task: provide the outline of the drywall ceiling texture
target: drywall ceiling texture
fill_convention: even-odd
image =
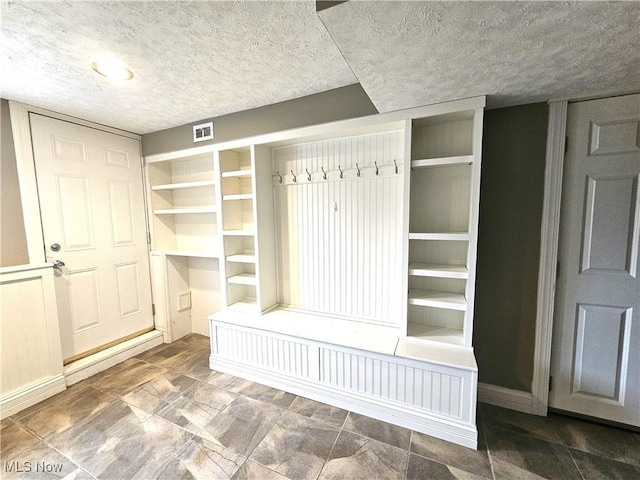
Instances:
[[[319,12],[324,24],[378,110],[384,112],[484,94],[489,95],[489,106],[498,107],[599,94],[631,92],[640,90],[640,2],[455,2],[347,2]]]
[[[1,96],[142,134],[225,114],[257,107],[353,84],[357,81],[316,14],[314,1],[292,2],[208,2],[201,1],[87,2],[37,2],[15,0],[2,3],[2,14],[0,50]],[[127,64],[136,76],[130,81],[116,84],[91,70],[91,61],[100,53],[114,54]]]

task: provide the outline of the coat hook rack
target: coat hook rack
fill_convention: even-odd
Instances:
[[[276,170],[276,173],[279,178],[279,183],[282,184],[283,180],[281,175],[278,170],[277,172]]]
[[[394,159],[395,171],[396,174],[398,174],[398,168],[397,164],[396,159]]]
[[[360,177],[361,175],[361,173],[358,163],[356,163],[357,172],[357,176]]]
[[[326,180],[327,180],[327,173],[325,172],[323,167],[321,165],[321,169],[323,173],[323,179]]]
[[[338,169],[340,172],[340,177],[342,180],[343,176],[343,172],[341,168],[340,169],[340,165],[338,165]]]
[[[375,169],[375,173],[377,177],[379,174],[379,169],[377,165],[377,161],[374,161]]]
[[[293,182],[295,183],[297,182],[297,178],[292,169],[291,172],[291,173],[293,177]]]
[[[311,173],[308,171],[309,170],[305,168],[306,172],[308,176],[308,181],[311,181],[312,179]]]

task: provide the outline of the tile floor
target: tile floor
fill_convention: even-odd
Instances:
[[[482,404],[479,409],[480,446],[476,452],[428,436],[208,369],[208,338],[194,334],[170,345],[161,345],[69,388],[64,392],[0,422],[1,478],[136,479],[455,479],[604,479],[640,479],[640,434],[633,433],[554,415],[544,419]]]

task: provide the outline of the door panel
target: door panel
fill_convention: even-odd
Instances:
[[[56,271],[56,287],[64,359],[76,356],[153,327],[142,170],[139,141],[125,137],[31,113],[30,118],[43,229],[48,261],[61,260],[66,265]],[[57,243],[62,247],[55,252],[50,246]]]
[[[567,127],[567,151],[564,168],[559,249],[560,266],[557,284],[552,356],[553,389],[550,393],[550,407],[640,427],[640,281],[637,275],[640,238],[640,199],[638,195],[638,181],[640,177],[640,94],[569,104]]]
[[[612,177],[604,176],[596,177],[588,175],[585,199],[584,234],[582,257],[582,272],[597,273],[593,270],[610,271],[635,275],[635,262],[631,262],[637,255],[638,247],[633,235],[638,216],[637,188],[638,184],[637,177],[631,176]]]

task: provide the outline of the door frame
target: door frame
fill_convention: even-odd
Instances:
[[[536,329],[535,336],[533,377],[531,391],[531,413],[535,415],[547,416],[549,404],[549,390],[556,282],[560,224],[560,215],[564,166],[568,104],[574,102],[594,100],[637,94],[637,91],[565,100],[549,101],[549,114],[545,167],[544,193],[541,232],[541,240],[537,297]]]
[[[540,255],[538,281],[533,376],[531,388],[532,395],[531,414],[546,416],[548,411],[550,369],[557,266],[562,190],[562,183],[565,149],[568,100],[549,102],[549,115],[545,167],[543,208],[542,215]]]

